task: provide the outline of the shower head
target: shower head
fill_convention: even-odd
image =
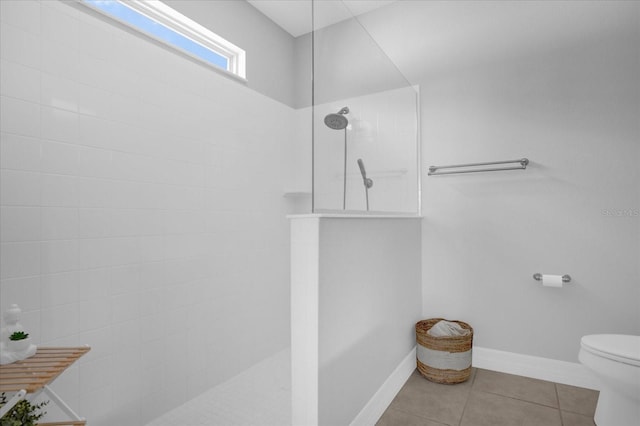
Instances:
[[[324,119],[324,123],[330,128],[336,130],[341,130],[346,128],[348,124],[348,120],[344,115],[349,113],[349,107],[344,107],[337,113],[331,113],[327,115]]]

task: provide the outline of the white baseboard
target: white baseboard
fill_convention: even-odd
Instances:
[[[598,379],[594,376],[581,364],[509,352],[473,346],[472,363],[474,367],[534,378],[564,384],[598,390],[600,386]]]
[[[350,424],[350,426],[370,426],[376,424],[384,412],[416,368],[416,347],[414,347],[387,379],[356,417]]]

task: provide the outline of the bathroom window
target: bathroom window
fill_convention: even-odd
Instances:
[[[180,13],[160,1],[154,0],[79,0],[82,4],[86,5],[97,11],[153,38],[185,53],[208,64],[231,73],[236,76],[245,79],[245,51]]]

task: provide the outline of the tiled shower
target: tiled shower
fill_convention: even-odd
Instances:
[[[292,132],[280,123],[293,121],[294,109],[68,3],[55,1],[2,1],[1,185],[2,253],[0,299],[3,311],[12,302],[23,308],[22,322],[39,344],[49,346],[90,345],[92,349],[54,384],[59,395],[94,425],[141,425],[289,345],[288,246],[287,200],[282,195],[286,176],[280,164],[286,163]]]

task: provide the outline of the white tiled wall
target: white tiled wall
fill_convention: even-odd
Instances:
[[[0,308],[16,302],[23,308],[22,323],[40,345],[90,345],[92,350],[56,382],[54,388],[93,425],[139,425],[289,345],[288,225],[285,218],[285,148],[291,141],[292,109],[244,87],[238,82],[71,5],[56,1],[0,1],[1,6],[1,237]]]

